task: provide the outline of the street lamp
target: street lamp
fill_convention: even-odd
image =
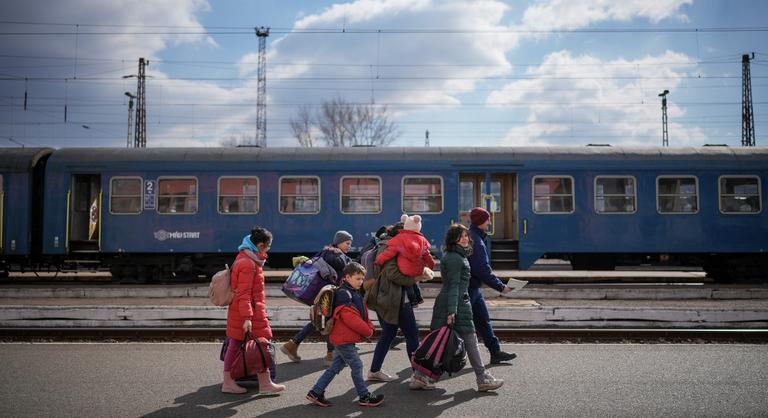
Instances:
[[[127,144],[127,148],[131,148],[132,144],[132,135],[131,131],[132,127],[132,120],[134,100],[138,97],[128,92],[124,92],[125,96],[129,97],[128,115]]]

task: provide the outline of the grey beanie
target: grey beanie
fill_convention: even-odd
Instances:
[[[343,230],[340,230],[335,233],[333,241],[333,245],[336,246],[342,243],[342,242],[349,241],[353,240],[353,236],[349,233],[348,232]]]

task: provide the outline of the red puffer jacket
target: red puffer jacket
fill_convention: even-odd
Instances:
[[[244,250],[239,252],[235,260],[246,259],[237,263],[231,270],[232,286],[235,296],[228,308],[226,336],[239,340],[244,340],[243,321],[252,320],[252,334],[254,338],[262,337],[272,340],[272,332],[267,317],[265,298],[265,281],[262,267],[267,257],[259,253],[254,253],[255,261]]]
[[[374,331],[374,327],[370,319],[364,321],[362,313],[353,304],[337,306],[334,311],[334,324],[330,336],[330,342],[334,345],[340,345],[358,343],[364,339],[372,336]],[[367,308],[363,304],[364,317],[368,319],[368,313]]]

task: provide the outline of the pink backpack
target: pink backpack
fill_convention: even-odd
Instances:
[[[210,302],[217,306],[228,306],[232,301],[234,297],[234,293],[231,286],[231,270],[229,266],[225,264],[225,269],[214,274],[210,282],[208,295]],[[232,266],[233,267],[242,259],[237,259]]]

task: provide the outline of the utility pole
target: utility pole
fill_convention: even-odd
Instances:
[[[137,83],[137,87],[136,120],[136,125],[134,147],[141,148],[146,148],[146,114],[145,77],[145,67],[149,63],[143,58],[139,58],[139,69]]]
[[[670,90],[665,90],[657,96],[662,97],[662,129],[663,127],[662,136],[662,146],[667,147],[669,146],[668,135],[668,130],[667,107],[667,101],[666,97]]]
[[[755,146],[756,144],[752,97],[750,66],[750,55],[745,53],[742,57],[742,77],[743,81],[742,96],[742,146]],[[754,59],[754,51],[751,55],[751,59]]]
[[[255,145],[262,147],[266,147],[266,58],[265,54],[266,46],[266,39],[269,35],[269,28],[262,27],[254,29],[259,42],[258,69],[257,96],[256,131]]]
[[[429,132],[427,129],[425,132],[425,147],[429,147],[430,145],[429,136]]]
[[[133,115],[133,111],[134,99],[137,97],[129,92],[123,93],[129,98],[128,113],[128,123],[127,144],[127,148],[131,148],[133,144],[132,131]]]

